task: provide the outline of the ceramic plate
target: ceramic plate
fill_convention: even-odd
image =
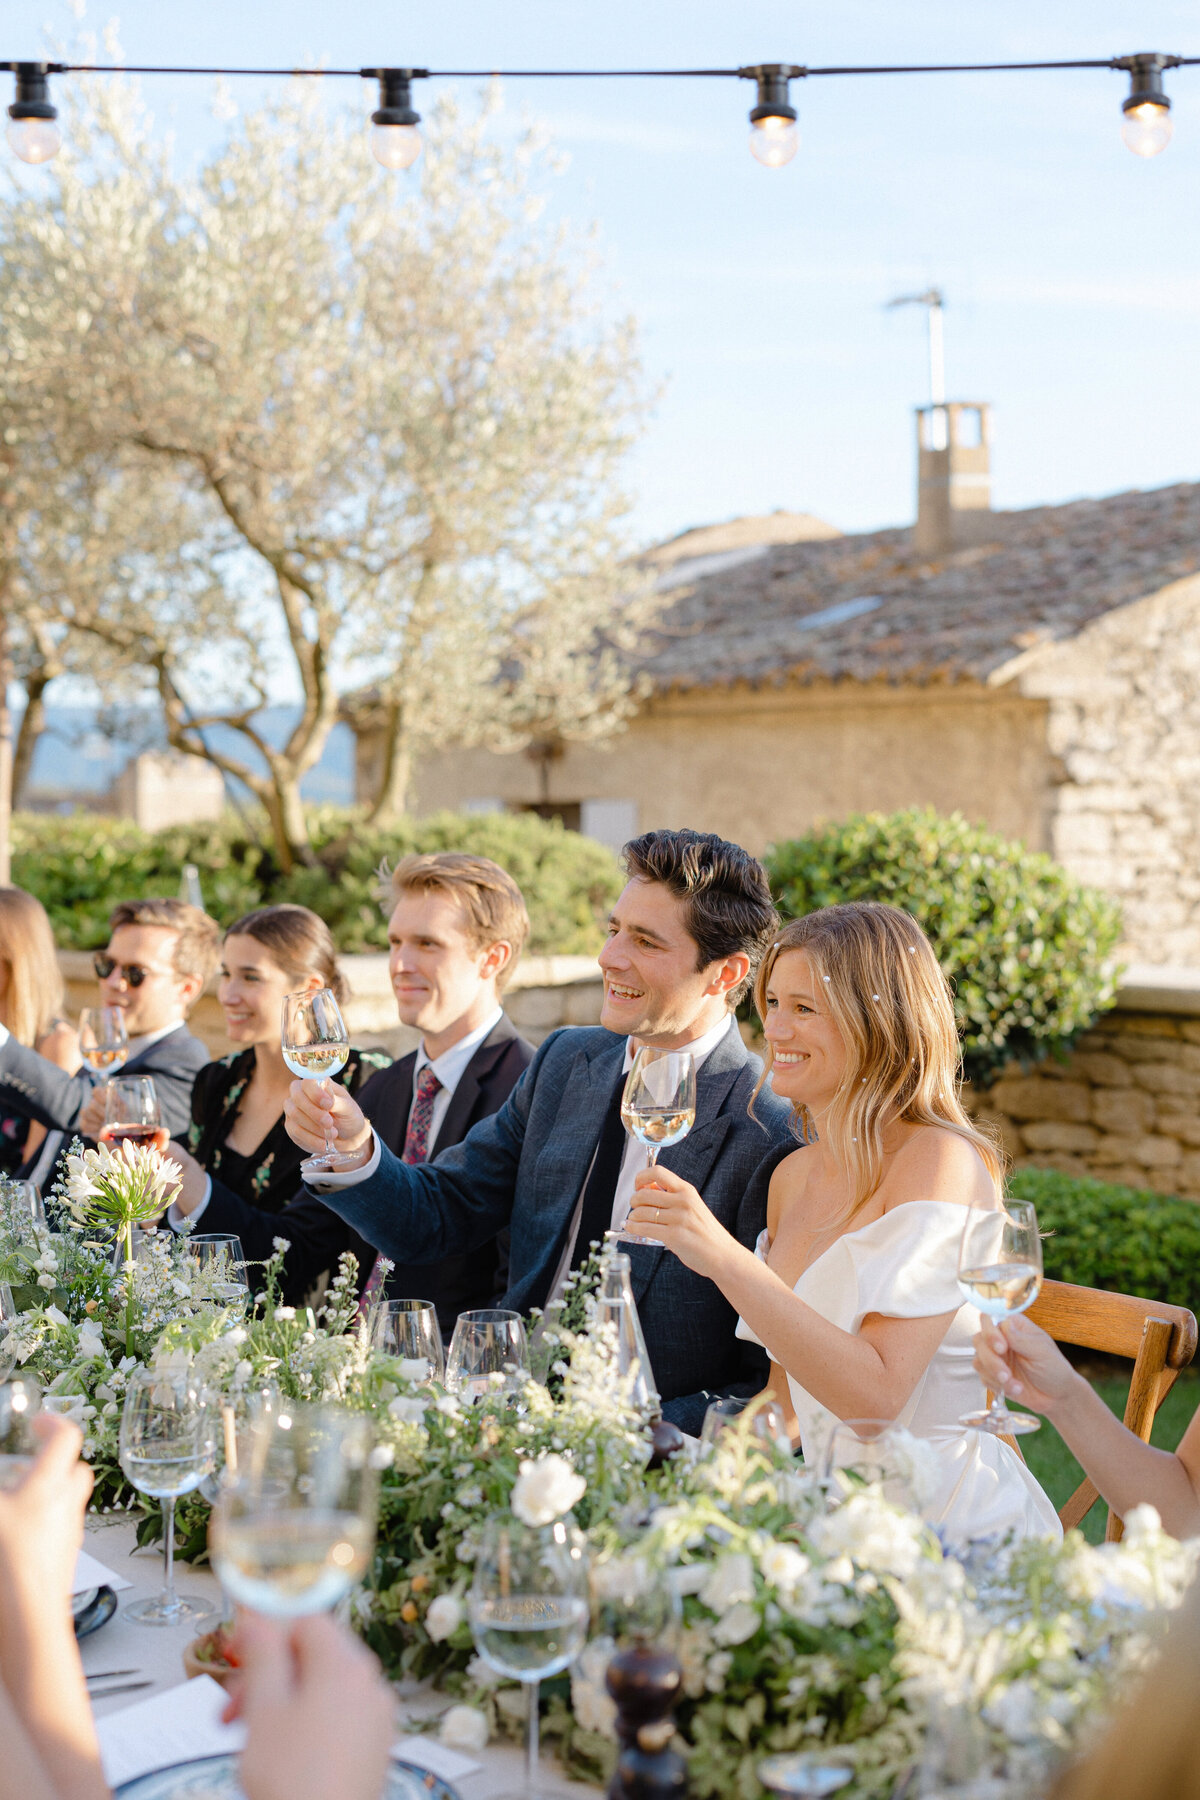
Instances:
[[[79,1639],[94,1633],[109,1621],[117,1610],[117,1595],[111,1587],[104,1586],[73,1597],[74,1634]]]
[[[237,1779],[237,1755],[222,1754],[177,1765],[136,1778],[115,1790],[115,1800],[245,1800]],[[455,1791],[435,1775],[407,1764],[392,1761],[382,1800],[460,1800]]]

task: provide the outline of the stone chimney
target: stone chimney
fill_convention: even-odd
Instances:
[[[977,544],[990,536],[990,465],[991,409],[986,403],[949,402],[917,409],[918,463],[918,505],[913,547],[920,553],[934,556]]]

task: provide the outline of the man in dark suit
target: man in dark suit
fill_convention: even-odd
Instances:
[[[390,1152],[409,1163],[424,1161],[460,1141],[473,1126],[499,1109],[535,1054],[502,1010],[501,996],[528,937],[529,921],[522,894],[507,872],[489,860],[455,852],[405,857],[390,876],[389,969],[401,1022],[422,1030],[421,1046],[369,1078],[357,1095],[359,1104]],[[358,1256],[361,1284],[371,1275],[377,1254],[343,1219],[306,1191],[278,1214],[255,1208],[184,1157],[185,1186],[167,1221],[178,1230],[188,1216],[204,1233],[237,1233],[250,1259],[266,1259],[277,1236],[290,1244],[284,1263],[284,1299],[295,1304],[347,1248]],[[505,1284],[501,1246],[495,1235],[469,1250],[417,1265],[398,1260],[387,1282],[388,1295],[427,1298],[436,1305],[443,1330],[448,1335],[460,1311],[491,1305]]]
[[[320,1149],[327,1122],[358,1167],[321,1179],[326,1202],[386,1254],[418,1263],[469,1251],[507,1225],[511,1235],[506,1305],[522,1310],[547,1304],[604,1233],[623,1224],[643,1152],[620,1125],[620,1099],[626,1071],[639,1045],[691,1050],[697,1065],[697,1123],[690,1134],[660,1159],[698,1188],[718,1219],[750,1246],[765,1223],[765,1183],[751,1184],[756,1167],[790,1132],[790,1109],[764,1091],[751,1118],[748,1108],[761,1066],[743,1044],[732,1012],[776,923],[765,872],[745,851],[710,834],[651,832],[625,846],[628,883],[610,915],[608,941],[599,959],[606,983],[601,1029],[568,1029],[551,1034],[503,1107],[433,1162],[414,1166],[398,1161],[345,1090],[295,1082],[285,1111],[291,1136],[306,1149]],[[766,1382],[764,1353],[735,1336],[735,1315],[716,1287],[656,1247],[630,1243],[633,1285],[655,1381],[668,1419],[695,1433],[713,1392],[754,1393]]]
[[[211,1060],[207,1047],[186,1029],[186,1016],[216,968],[220,947],[220,928],[201,909],[172,898],[153,898],[120,903],[111,914],[109,946],[93,958],[99,983],[99,1003],[122,1011],[128,1038],[128,1056],[121,1074],[152,1076],[158,1096],[162,1123],[172,1134],[182,1134],[190,1117],[191,1091],[197,1071]],[[84,1068],[73,1076],[19,1043],[0,1026],[0,1106],[40,1122],[53,1134],[79,1128],[82,1135],[94,1135],[104,1119],[90,1103],[104,1077]],[[37,1159],[44,1178],[58,1148],[47,1139]]]

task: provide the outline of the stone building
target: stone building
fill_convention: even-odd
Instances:
[[[665,610],[641,661],[653,691],[637,718],[607,747],[564,745],[552,760],[465,750],[429,758],[418,772],[416,809],[534,807],[615,845],[642,829],[685,824],[731,836],[754,850],[852,812],[923,804],[962,813],[1052,854],[1080,877],[1113,893],[1124,905],[1128,957],[1139,962],[1200,964],[1200,483],[1001,514],[989,508],[987,407],[952,404],[936,433],[921,413],[917,527],[842,536],[798,514],[690,532],[652,551]],[[372,746],[360,739],[360,795],[367,798]]]

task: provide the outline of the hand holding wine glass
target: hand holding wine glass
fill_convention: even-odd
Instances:
[[[160,1151],[166,1151],[170,1132],[163,1126],[158,1096],[153,1078],[148,1076],[118,1077],[106,1083],[104,1089],[105,1120],[99,1135],[100,1141],[116,1145],[125,1141],[141,1145],[151,1145]]]
[[[344,1068],[349,1056],[349,1036],[336,997],[330,989],[324,988],[312,993],[302,992],[285,996],[282,1005],[282,1055],[287,1067],[298,1079],[315,1078],[324,1082]],[[326,1128],[324,1153],[304,1159],[300,1166],[303,1177],[353,1165],[359,1159],[339,1154],[334,1147],[334,1139]]]
[[[624,1084],[620,1115],[627,1131],[647,1148],[646,1167],[655,1167],[660,1150],[682,1141],[694,1127],[696,1110],[696,1081],[694,1057],[690,1051],[672,1051],[644,1045],[638,1052]],[[623,1230],[611,1234],[615,1240],[661,1247],[659,1240],[647,1237],[634,1237]]]
[[[1043,1279],[1042,1245],[1034,1205],[1009,1198],[996,1208],[971,1205],[965,1220],[960,1248],[958,1286],[965,1300],[996,1321],[1025,1312],[1037,1298]],[[963,1415],[960,1423],[993,1435],[1018,1435],[1038,1430],[1041,1422],[1027,1413],[1010,1413],[1000,1392],[986,1411]]]

